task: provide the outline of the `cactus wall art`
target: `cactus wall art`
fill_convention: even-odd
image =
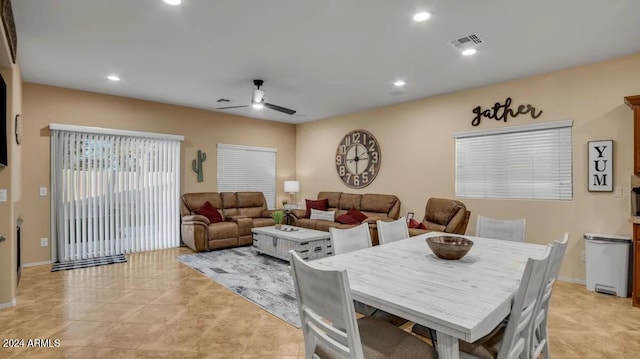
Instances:
[[[193,171],[197,173],[197,182],[203,182],[203,163],[206,159],[206,153],[205,153],[198,149],[197,154],[197,158],[192,161],[192,167]]]

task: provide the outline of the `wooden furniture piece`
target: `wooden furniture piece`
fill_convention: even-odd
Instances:
[[[336,228],[330,228],[330,236],[334,254],[337,255],[373,246],[372,245],[368,223],[364,223],[355,227],[342,229]]]
[[[554,241],[550,256],[550,262],[545,273],[543,284],[543,288],[540,292],[538,300],[534,322],[533,338],[531,354],[531,358],[538,358],[541,353],[544,359],[550,359],[549,346],[548,316],[550,300],[553,287],[558,276],[569,238],[569,233],[565,233],[562,241]]]
[[[640,223],[633,223],[633,262],[632,285],[632,305],[635,307],[640,307]]]
[[[311,229],[301,228],[290,226],[283,226],[282,229],[276,229],[275,226],[252,228],[253,238],[253,248],[257,252],[288,261],[290,257],[289,251],[294,250],[298,251],[303,259],[309,259],[320,258],[332,254],[332,248],[329,233],[322,231],[318,231]]]
[[[407,222],[405,217],[402,217],[397,220],[389,222],[377,220],[376,225],[378,233],[378,239],[380,244],[390,243],[399,240],[409,238],[409,234],[408,229]]]
[[[633,228],[633,255],[632,292],[632,305],[635,307],[640,307],[640,222],[634,221]],[[640,95],[633,96],[624,97],[626,105],[633,109],[634,115],[634,173],[636,176],[640,176]]]
[[[438,357],[429,345],[407,332],[388,323],[372,317],[362,317],[356,321],[356,317],[349,289],[350,287],[346,271],[342,270],[324,270],[304,261],[295,251],[291,251],[290,256],[291,269],[298,301],[301,324],[305,345],[305,358],[351,358],[355,359],[394,358],[402,359],[409,358],[425,359]]]
[[[322,258],[314,261],[315,266],[336,270],[348,270],[352,298],[437,331],[438,356],[444,359],[459,358],[458,338],[472,343],[488,334],[509,315],[514,296],[519,286],[528,258],[540,259],[548,256],[550,246],[465,236],[475,242],[473,248],[463,259],[455,261],[439,260],[427,246],[425,238],[447,234],[440,232],[432,232],[402,240],[340,255]]]
[[[523,242],[525,241],[526,229],[526,219],[520,219],[507,220],[503,219],[495,219],[478,215],[476,229],[476,236],[489,238]]]

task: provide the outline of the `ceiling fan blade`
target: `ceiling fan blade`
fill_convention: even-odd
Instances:
[[[283,107],[276,105],[275,105],[268,103],[264,103],[264,106],[270,109],[285,113],[291,115],[295,114],[296,112],[297,111],[293,110]]]
[[[251,105],[243,105],[241,106],[236,106],[220,107],[215,109],[228,109],[239,108],[248,107]]]

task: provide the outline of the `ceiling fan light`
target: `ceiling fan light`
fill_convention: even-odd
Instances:
[[[252,103],[259,103],[263,101],[264,95],[264,91],[259,89],[254,89],[252,95]]]
[[[256,103],[254,103],[253,102],[252,107],[255,109],[259,110],[264,108],[264,107],[263,103],[259,102]]]

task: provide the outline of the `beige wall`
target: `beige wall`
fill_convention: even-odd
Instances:
[[[584,250],[583,233],[588,232],[631,234],[629,196],[633,157],[632,111],[624,104],[623,97],[640,94],[640,53],[610,61],[449,94],[305,124],[297,126],[296,168],[301,187],[300,199],[315,198],[319,191],[332,190],[348,192],[397,194],[403,203],[401,214],[412,211],[420,218],[424,215],[424,207],[429,197],[455,198],[455,144],[452,134],[456,132],[573,119],[573,164],[574,196],[572,201],[500,200],[459,198],[473,213],[466,233],[475,234],[476,214],[500,218],[527,218],[527,242],[546,243],[560,238],[566,230],[572,235],[560,275],[577,280],[585,280],[585,266],[580,257]],[[375,181],[366,188],[356,191],[344,186],[336,173],[334,159],[337,144],[346,133],[359,128],[370,131],[380,142],[382,157],[381,169]],[[591,193],[587,191],[587,141],[614,139],[614,185],[623,187],[623,198],[616,198],[613,193]],[[522,104],[531,104],[544,112],[537,120],[522,114],[506,123],[484,118],[479,127],[471,126],[472,109],[480,104],[484,109],[498,102],[503,103],[508,96],[513,99],[512,108]]]
[[[11,68],[0,68],[0,72],[6,84],[7,92],[7,106],[6,111],[8,152],[8,166],[0,168],[0,189],[7,189],[7,202],[0,202],[0,235],[6,237],[6,241],[0,243],[0,308],[11,305],[15,297],[17,276],[16,271],[17,264],[16,257],[17,245],[15,233],[16,220],[20,213],[21,197],[21,190],[20,186],[21,176],[20,170],[21,166],[21,148],[16,144],[14,134],[15,130],[14,123],[15,115],[21,113],[21,78],[19,66],[14,64]]]
[[[427,198],[434,196],[455,198],[455,180],[453,132],[569,119],[573,120],[574,184],[574,199],[569,201],[484,200],[460,198],[473,213],[467,233],[474,234],[476,214],[505,218],[527,217],[527,241],[545,244],[568,231],[572,236],[561,276],[581,280],[585,278],[584,262],[579,259],[584,249],[582,235],[586,232],[632,234],[629,222],[629,176],[632,172],[633,146],[631,110],[623,104],[623,96],[640,94],[640,53],[610,61],[459,92],[295,126],[181,107],[33,84],[24,84],[21,201],[16,207],[25,219],[23,262],[30,263],[50,260],[49,248],[39,246],[39,237],[49,237],[49,197],[38,197],[38,187],[49,186],[49,122],[177,134],[186,136],[182,148],[182,192],[216,190],[216,143],[227,143],[271,147],[277,147],[278,201],[289,196],[281,192],[283,180],[296,178],[302,182],[298,199],[313,198],[322,190],[368,193],[394,193],[403,201],[402,214],[411,211],[421,218]],[[380,174],[368,188],[356,191],[343,186],[335,171],[334,160],[335,148],[343,135],[356,128],[366,129],[376,136],[382,148],[382,164]],[[623,187],[623,198],[617,198],[611,193],[591,193],[587,191],[586,145],[589,140],[614,139],[614,185]],[[484,119],[480,127],[471,126],[472,108],[479,105],[486,107],[512,96],[514,105],[531,104],[545,113],[537,119],[522,115],[505,123]],[[190,163],[199,148],[209,154],[204,166],[205,183],[197,183]],[[8,174],[0,172],[0,184]]]
[[[39,187],[44,186],[48,188],[50,184],[49,134],[48,127],[49,123],[57,123],[183,135],[185,139],[181,147],[181,192],[217,191],[216,145],[220,143],[245,145],[277,148],[277,175],[278,203],[288,195],[283,193],[283,180],[295,179],[295,125],[258,120],[195,109],[41,85],[24,83],[23,152],[22,215],[25,219],[23,233],[24,263],[32,263],[50,260],[50,248],[40,246],[40,237],[50,237],[50,197],[39,197]],[[195,173],[191,170],[191,161],[195,158],[198,148],[208,154],[204,166],[204,182],[198,184]]]

